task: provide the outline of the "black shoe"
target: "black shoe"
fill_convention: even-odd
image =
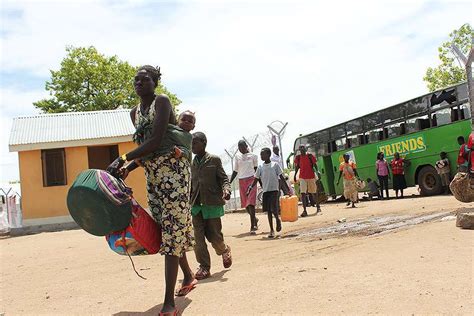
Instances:
[[[305,211],[304,210],[300,216],[303,217],[307,217],[308,215],[309,214]]]
[[[282,230],[282,227],[280,219],[279,221],[277,221],[276,227],[276,231],[279,232]]]
[[[352,201],[348,201],[346,205],[346,206],[350,206],[351,202]]]

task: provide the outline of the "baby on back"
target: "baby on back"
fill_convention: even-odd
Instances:
[[[181,134],[181,137],[178,137],[183,140],[180,142],[185,144],[184,147],[179,148],[179,146],[175,146],[175,156],[178,157],[183,154],[187,156],[191,161],[191,150],[192,136],[190,133],[195,127],[196,120],[194,112],[188,110],[181,113],[178,117],[178,126],[182,131],[177,133]],[[184,149],[184,154],[183,152]]]
[[[194,129],[196,121],[195,114],[195,113],[188,110],[181,113],[178,118],[178,126],[185,131],[189,133],[190,132]]]

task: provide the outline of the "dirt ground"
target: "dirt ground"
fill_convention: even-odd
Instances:
[[[232,247],[234,264],[230,270],[223,269],[221,259],[211,252],[213,261],[212,278],[200,282],[195,290],[186,297],[177,299],[178,306],[184,315],[304,315],[327,314],[470,314],[474,310],[473,287],[473,275],[474,231],[456,229],[454,218],[450,213],[467,205],[457,202],[451,195],[426,198],[408,198],[400,200],[360,202],[357,209],[346,208],[344,204],[324,204],[322,216],[311,216],[292,223],[284,223],[282,235],[274,240],[267,239],[268,225],[265,214],[259,214],[260,234],[251,237],[247,232],[249,224],[248,215],[239,213],[225,215],[223,221],[226,241]],[[1,261],[1,291],[0,314],[11,315],[158,315],[164,290],[163,259],[160,255],[135,257],[134,261],[141,274],[149,279],[143,280],[136,276],[127,257],[122,257],[109,250],[104,238],[94,237],[80,230],[0,239]],[[192,251],[189,256],[193,268],[197,267]],[[342,224],[336,220],[346,218]]]

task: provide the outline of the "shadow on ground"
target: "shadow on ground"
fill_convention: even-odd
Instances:
[[[215,282],[224,282],[228,281],[228,278],[225,278],[224,276],[229,270],[222,270],[222,271],[212,274],[210,278],[205,279],[198,282],[197,286],[198,288],[200,284],[203,284]]]
[[[160,312],[163,304],[159,304],[144,312],[123,311],[113,314],[113,316],[154,316],[159,315]],[[175,298],[176,306],[179,312],[178,314],[181,315],[187,307],[191,304],[192,300],[186,297],[182,298]]]

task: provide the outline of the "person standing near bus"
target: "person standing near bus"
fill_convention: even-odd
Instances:
[[[352,208],[356,208],[355,203],[358,199],[358,191],[356,185],[356,177],[359,178],[357,171],[355,162],[350,161],[350,155],[345,153],[343,157],[345,161],[341,163],[339,169],[340,171],[337,183],[338,186],[340,182],[341,176],[344,176],[343,180],[344,190],[344,197],[348,200],[347,205],[348,207],[352,202]]]
[[[299,147],[300,155],[296,156],[294,161],[295,169],[294,181],[297,182],[297,174],[300,170],[299,180],[301,197],[303,205],[303,211],[300,217],[304,217],[309,216],[306,209],[308,204],[307,195],[312,196],[316,204],[317,209],[316,214],[321,213],[319,202],[316,195],[317,191],[316,180],[316,176],[314,170],[315,165],[316,167],[316,161],[315,157],[311,154],[307,152],[306,146],[302,145]]]
[[[400,196],[402,199],[403,197],[403,190],[407,188],[404,171],[404,168],[409,165],[409,161],[406,160],[402,158],[400,158],[400,155],[397,151],[394,155],[394,159],[391,162],[390,166],[392,170],[393,179],[392,184],[393,182],[393,190],[394,188],[396,194],[396,198],[398,198],[399,196],[399,190],[400,192]]]
[[[450,164],[446,151],[445,153],[444,151],[440,153],[440,160],[439,160],[435,163],[435,167],[441,179],[442,187],[443,185],[443,190],[445,194],[449,194],[450,190],[449,188],[450,180]]]
[[[457,160],[458,172],[467,172],[468,170],[468,161],[469,151],[468,147],[465,142],[465,138],[463,136],[459,136],[457,139],[458,143],[460,147]]]
[[[283,162],[283,161],[280,155],[280,150],[278,146],[274,146],[273,149],[272,154],[270,159],[271,161],[276,163],[280,166],[282,170],[284,169]]]
[[[469,137],[468,140],[469,157],[468,158],[469,171],[471,175],[474,176],[474,131],[472,132],[471,132]],[[473,178],[471,176],[471,179]],[[472,184],[472,181],[471,182]]]
[[[255,173],[258,166],[258,156],[249,152],[247,144],[245,140],[240,140],[238,143],[238,149],[241,155],[237,155],[234,166],[233,165],[234,170],[230,180],[230,184],[238,175],[239,179],[239,187],[241,202],[241,207],[245,208],[249,215],[251,224],[250,233],[255,235],[258,228],[258,220],[255,214],[255,209],[257,194],[257,187],[255,186],[251,192],[247,196],[246,192],[247,188],[253,183]]]
[[[387,162],[384,157],[384,154],[380,151],[377,155],[376,168],[377,176],[379,180],[381,195],[381,199],[385,198],[384,197],[383,191],[385,190],[386,194],[386,199],[389,199],[389,190],[388,186],[389,172],[389,167]]]

